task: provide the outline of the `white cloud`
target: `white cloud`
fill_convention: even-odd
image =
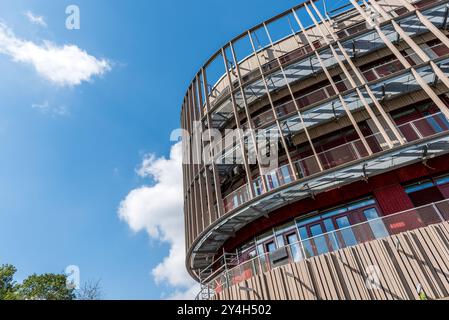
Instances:
[[[137,172],[142,177],[147,177],[152,179],[154,183],[152,186],[145,186],[130,192],[119,208],[119,217],[126,222],[134,232],[146,231],[151,238],[170,245],[169,254],[150,272],[157,284],[168,284],[174,290],[167,298],[176,298],[193,299],[200,288],[188,274],[185,267],[185,246],[183,208],[182,167],[182,144],[178,143],[172,147],[169,160],[163,157],[157,158],[153,155],[146,156]]]
[[[30,11],[26,11],[24,14],[31,23],[47,28],[47,24],[44,17],[35,14]]]
[[[37,104],[32,104],[32,108],[37,110],[43,114],[50,115],[54,117],[61,116],[67,116],[70,114],[69,110],[66,106],[62,105],[52,105],[47,101],[43,102],[45,103]]]
[[[59,46],[49,41],[45,41],[41,44],[36,43],[17,38],[12,31],[4,24],[0,22],[0,52],[10,57],[16,62],[32,65],[41,76],[53,83],[60,86],[75,86],[87,81],[91,81],[93,77],[102,75],[111,69],[111,65],[109,61],[105,59],[98,59],[75,45],[67,45]]]

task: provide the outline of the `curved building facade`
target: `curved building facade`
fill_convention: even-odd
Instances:
[[[350,299],[414,299],[426,295],[433,298],[449,297],[449,199],[449,94],[449,0],[311,0],[303,3],[239,35],[217,51],[195,76],[184,98],[181,115],[184,147],[184,204],[187,252],[186,266],[190,274],[202,284],[201,298],[237,299]]]

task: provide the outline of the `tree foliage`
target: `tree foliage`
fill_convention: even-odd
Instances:
[[[14,281],[14,276],[17,270],[13,265],[0,265],[0,300],[72,300],[76,298],[74,289],[67,286],[66,283],[67,277],[62,274],[48,274],[38,275],[34,274],[25,279],[20,285]]]
[[[19,296],[27,300],[71,300],[75,299],[74,289],[70,288],[66,285],[67,276],[60,274],[49,274],[37,275],[35,274],[28,277],[19,287]]]
[[[11,265],[6,264],[0,266],[0,300],[15,300],[16,298],[17,285],[14,280],[14,276],[16,272],[17,271],[15,267]]]

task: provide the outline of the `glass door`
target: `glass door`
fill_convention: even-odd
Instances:
[[[371,208],[364,210],[364,215],[368,222],[375,239],[378,239],[383,238],[389,236],[389,234],[386,228],[384,222],[380,219],[380,216],[376,208]]]
[[[323,254],[329,252],[329,248],[325,237],[323,234],[325,233],[323,227],[321,223],[319,223],[309,227],[309,231],[311,236],[313,239],[311,239],[311,244],[313,248],[315,254],[318,255]]]
[[[340,243],[340,248],[345,248],[351,246],[357,245],[357,241],[353,231],[351,225],[348,215],[344,215],[335,219],[335,222],[340,230],[337,231],[338,236]]]
[[[298,242],[299,240],[297,235],[296,232],[290,234],[285,237],[285,241],[287,245],[288,245],[290,249],[289,250],[291,257],[291,258],[294,262],[298,262],[302,260],[303,259],[300,245]]]

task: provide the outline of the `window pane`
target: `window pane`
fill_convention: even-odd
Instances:
[[[434,185],[431,181],[428,181],[420,183],[405,188],[406,193],[411,193],[415,192],[429,188],[433,187]]]
[[[323,234],[323,232],[322,228],[320,224],[318,224],[313,226],[309,229],[311,230],[311,235],[313,236],[317,236]]]
[[[344,243],[344,247],[353,246],[357,244],[354,234],[351,228],[350,229],[351,226],[348,217],[345,216],[340,218],[336,219],[336,222],[339,228],[344,230],[339,231],[340,234]]]
[[[437,185],[441,185],[449,183],[449,176],[447,176],[445,177],[439,178],[437,181]]]
[[[375,208],[371,208],[369,209],[364,211],[364,214],[366,218],[369,222],[370,227],[374,235],[375,239],[383,238],[389,236],[389,234],[385,226],[383,220],[379,219],[379,215],[376,209]]]
[[[301,227],[299,228],[300,238],[303,240],[307,239],[311,236],[309,236],[306,228],[305,227]]]
[[[317,254],[323,254],[329,252],[329,251],[325,238],[322,234],[324,233],[320,224],[318,224],[311,227],[310,230],[313,237],[317,237],[312,239],[312,242],[315,247]]]
[[[294,262],[298,262],[302,260],[302,253],[300,248],[300,244],[298,242],[298,238],[296,234],[292,234],[288,236],[287,237],[287,241],[290,246],[290,251]]]
[[[276,237],[277,241],[277,244],[279,248],[281,248],[285,246],[284,239],[283,235],[280,235]]]
[[[276,251],[276,244],[273,242],[271,242],[267,244],[266,247],[268,253],[270,253]]]
[[[297,242],[298,242],[298,238],[296,234],[292,234],[287,237],[288,244],[293,244]]]

